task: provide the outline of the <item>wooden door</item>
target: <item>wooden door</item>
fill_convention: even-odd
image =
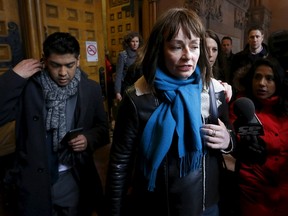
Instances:
[[[102,16],[102,7],[101,0],[61,0],[63,1],[55,0],[43,0],[41,5],[42,15],[39,19],[43,22],[42,26],[45,37],[46,36],[54,32],[59,31],[69,32],[79,40],[81,52],[80,53],[81,57],[80,66],[89,76],[92,79],[99,81],[99,72],[101,72],[105,69],[103,25]],[[89,57],[89,60],[86,58]]]
[[[41,58],[42,52],[42,44],[46,36],[56,31],[62,31],[69,32],[77,38],[80,44],[81,50],[81,55],[80,66],[89,76],[89,78],[99,81],[101,76],[103,87],[103,74],[105,70],[103,22],[102,13],[102,0],[48,0],[23,0],[19,1],[15,0],[0,0],[0,74],[7,70],[11,65],[15,65],[21,58]],[[97,61],[87,61],[88,52],[86,48],[86,42],[93,42],[92,45],[98,44],[91,50],[97,58]]]
[[[24,57],[23,50],[23,45],[21,37],[21,31],[18,10],[18,0],[0,0],[0,75],[4,73],[10,67],[12,67],[20,61]]]

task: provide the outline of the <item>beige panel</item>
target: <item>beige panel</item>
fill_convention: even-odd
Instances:
[[[14,11],[18,11],[18,7],[17,0],[6,1],[0,0],[0,36],[6,38],[4,37],[8,37],[8,24],[9,22],[13,22],[17,24],[17,25],[20,30],[19,18],[19,14]],[[0,45],[0,63],[4,63],[5,66],[0,67],[0,71],[2,72],[7,70],[7,64],[12,61],[12,55],[11,48],[9,44],[5,44],[5,40],[3,40]],[[12,8],[14,12],[12,14]],[[23,44],[19,44],[20,47]]]
[[[46,16],[50,18],[58,18],[58,7],[54,5],[46,4]]]
[[[10,62],[12,59],[11,50],[9,45],[7,44],[0,44],[0,62]]]
[[[5,21],[0,21],[0,35],[3,36],[7,36],[7,25]]]
[[[0,135],[1,133],[0,140],[0,157],[6,155],[13,153],[15,150],[15,121],[12,121],[0,127]],[[0,73],[1,75],[1,70]]]
[[[0,68],[0,76],[5,73],[8,69],[9,68],[3,67],[5,68]]]

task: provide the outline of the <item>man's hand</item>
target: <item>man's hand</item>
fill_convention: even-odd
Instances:
[[[12,70],[20,76],[26,79],[30,77],[36,73],[42,70],[43,66],[42,62],[36,59],[25,59],[18,63]]]
[[[85,136],[81,134],[79,135],[78,136],[74,138],[69,141],[68,140],[68,144],[72,147],[73,151],[78,152],[86,150],[87,146],[87,140]]]

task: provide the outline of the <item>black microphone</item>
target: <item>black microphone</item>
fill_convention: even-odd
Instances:
[[[264,135],[263,125],[258,118],[255,113],[255,107],[253,102],[249,98],[243,97],[238,99],[234,103],[234,113],[236,114],[237,118],[233,125],[237,134],[240,136],[240,143],[236,147],[238,153],[238,157],[244,162],[249,163],[256,163],[261,164],[265,163],[267,154],[265,142],[258,136]]]
[[[237,117],[237,119],[234,123],[234,127],[237,134],[241,136],[253,135],[255,136],[264,135],[263,125],[262,124],[258,118],[255,113],[255,108],[254,104],[250,99],[245,97],[242,97],[237,99],[234,103],[234,112]]]

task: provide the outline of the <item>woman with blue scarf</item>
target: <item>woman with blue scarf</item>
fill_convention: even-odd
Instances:
[[[107,208],[111,216],[147,215],[180,216],[219,215],[218,205],[219,197],[219,173],[222,153],[232,151],[231,136],[225,125],[229,125],[228,108],[225,99],[224,88],[219,82],[212,78],[206,51],[205,38],[205,30],[198,15],[191,10],[176,8],[169,10],[160,17],[154,26],[141,57],[136,61],[143,68],[143,76],[133,85],[127,89],[120,105],[114,132],[106,184]]]

